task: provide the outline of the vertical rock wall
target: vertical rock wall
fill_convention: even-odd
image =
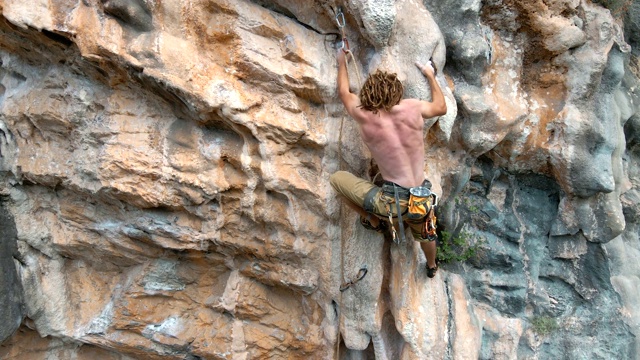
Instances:
[[[640,126],[638,1],[538,0],[354,1],[228,0],[70,0],[40,1],[0,0],[0,234],[3,300],[0,357],[17,360],[37,335],[42,337],[28,354],[33,358],[194,359],[334,359],[395,359],[636,358],[640,352],[638,298],[638,136]],[[359,87],[357,75],[381,68],[397,72],[406,85],[407,96],[429,99],[429,86],[412,63],[434,58],[448,106],[447,115],[425,122],[427,174],[443,197],[439,217],[445,231],[478,247],[478,254],[467,262],[444,265],[434,280],[426,278],[423,255],[414,242],[397,245],[357,225],[356,216],[337,201],[327,179],[337,169],[372,177],[376,170],[354,124],[344,111],[335,93],[338,7],[345,13],[345,28],[356,62],[348,64],[352,89]],[[341,293],[338,286],[366,267],[366,278]]]
[[[0,294],[0,303],[4,304],[0,312],[0,321],[4,326],[0,327],[0,339],[5,339],[9,337],[20,324],[24,315],[22,292],[21,284],[17,276],[16,267],[14,263],[14,256],[18,256],[16,246],[16,226],[10,213],[4,206],[3,198],[0,197],[0,229],[0,269],[2,269],[0,280],[0,288],[2,291]]]

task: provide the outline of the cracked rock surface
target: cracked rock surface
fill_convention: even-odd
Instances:
[[[0,299],[0,358],[7,359],[486,359],[637,359],[640,354],[640,266],[640,28],[640,1],[534,0],[315,1],[271,0],[0,0]],[[354,213],[339,202],[327,179],[338,169],[373,179],[376,169],[353,121],[347,116],[336,94],[336,53],[340,36],[335,17],[338,7],[344,12],[345,29],[356,62],[349,62],[351,88],[356,91],[363,76],[378,68],[394,71],[405,84],[406,96],[430,100],[429,85],[413,64],[433,58],[448,107],[447,115],[425,121],[425,173],[442,199],[438,213],[442,238],[457,238],[478,251],[469,260],[442,264],[435,279],[426,278],[425,259],[416,242],[397,244],[360,226]],[[367,268],[366,277],[341,293],[340,284],[353,279],[361,268]]]

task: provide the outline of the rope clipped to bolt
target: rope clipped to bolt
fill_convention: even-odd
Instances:
[[[361,86],[362,83],[356,62],[355,58],[349,46],[349,43],[345,31],[345,21],[344,14],[339,7],[336,13],[336,21],[341,33],[342,37],[342,44],[341,49],[345,54],[350,56],[352,60],[355,70],[358,81],[358,86]],[[346,281],[342,283],[340,288],[340,292],[342,292],[354,285],[365,277],[367,273],[367,268],[365,264],[360,270],[357,275],[355,279],[350,281]],[[344,244],[342,243],[341,249],[342,253],[341,258],[341,273],[343,270],[342,258],[344,251]],[[342,125],[341,127],[340,134],[342,134]],[[348,60],[346,67],[348,71]],[[342,278],[345,275],[341,274]]]
[[[362,80],[358,68],[355,57],[352,52],[346,35],[345,28],[346,24],[344,14],[339,7],[336,14],[336,20],[337,24],[342,36],[342,41],[341,50],[348,56],[346,59],[347,61],[347,65],[346,67],[348,72],[348,58],[350,57],[354,66],[355,71],[358,82],[358,87],[362,86]]]

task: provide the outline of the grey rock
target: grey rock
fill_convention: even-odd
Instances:
[[[636,56],[640,56],[640,2],[635,0],[629,8],[624,22],[625,26],[624,32],[627,42],[631,45],[633,54]]]
[[[0,343],[12,335],[19,327],[25,314],[23,302],[23,295],[22,286],[16,270],[16,262],[13,257],[17,255],[16,239],[17,241],[17,232],[15,223],[13,217],[5,204],[6,199],[0,195],[0,275],[0,303],[3,304],[0,310]]]
[[[396,6],[392,0],[369,0],[354,2],[352,4],[357,7],[356,13],[360,14],[362,23],[364,30],[363,34],[377,49],[387,46],[396,20]]]
[[[481,1],[477,0],[454,0],[438,1],[424,0],[425,5],[435,18],[444,36],[447,47],[447,70],[453,74],[461,76],[466,83],[477,86],[482,84],[480,75],[491,61],[491,35],[489,29],[480,22]]]
[[[623,39],[611,12],[593,3],[577,0],[546,2],[547,8],[536,9],[542,2],[489,0],[300,2],[291,0],[163,2],[108,0],[102,9],[89,1],[74,9],[76,17],[37,22],[53,34],[74,27],[78,46],[62,49],[43,33],[29,28],[30,10],[5,1],[5,11],[19,28],[1,22],[0,103],[0,179],[13,198],[2,211],[17,217],[1,224],[16,223],[24,303],[40,335],[99,345],[142,356],[225,357],[215,352],[232,351],[237,358],[324,358],[339,344],[344,358],[483,358],[604,358],[636,359],[640,353],[638,297],[638,222],[640,191],[640,141],[637,0],[629,7]],[[415,243],[396,244],[359,226],[355,216],[340,205],[325,180],[338,167],[364,176],[373,168],[356,126],[345,115],[335,95],[335,5],[342,5],[356,63],[350,66],[365,73],[381,66],[397,72],[406,83],[407,95],[429,100],[430,88],[412,63],[434,57],[450,111],[445,117],[425,123],[429,177],[443,196],[438,216],[443,229],[477,247],[476,255],[463,262],[444,264],[433,282],[425,277],[424,258]],[[366,264],[369,275],[341,295],[337,288]],[[49,2],[36,13],[44,19],[62,13],[61,2]],[[557,325],[544,333],[540,318]],[[34,219],[48,226],[29,226]],[[23,316],[13,311],[11,322]]]
[[[117,18],[126,24],[139,31],[149,31],[153,29],[152,16],[149,7],[145,1],[146,0],[102,0],[105,12]]]
[[[469,285],[470,296],[482,304],[487,304],[509,319],[523,319],[528,322],[527,329],[515,339],[518,356],[536,356],[540,358],[551,358],[567,353],[579,358],[592,356],[601,359],[618,356],[633,360],[635,352],[633,320],[627,321],[617,314],[616,306],[622,306],[616,287],[630,289],[628,281],[622,278],[613,286],[609,266],[625,262],[608,256],[599,244],[589,243],[582,235],[559,237],[549,235],[558,205],[561,190],[552,179],[533,175],[513,175],[493,177],[490,164],[482,161],[477,164],[488,169],[474,174],[491,174],[489,178],[474,175],[460,196],[455,211],[459,220],[458,226],[471,234],[470,245],[482,238],[478,254],[464,264],[443,265],[444,269],[460,273]],[[487,322],[483,334],[480,358],[494,358],[498,355],[496,346],[506,334],[493,330]],[[534,331],[534,322],[546,316],[558,326],[550,334],[540,335]],[[501,209],[497,217],[484,216],[484,208]],[[535,341],[538,336],[544,337],[544,342]],[[519,234],[522,242],[512,241]],[[483,204],[490,201],[492,205]]]

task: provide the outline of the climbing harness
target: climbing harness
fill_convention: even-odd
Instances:
[[[405,230],[403,217],[406,215],[407,221],[418,221],[423,220],[420,235],[423,240],[433,241],[437,239],[435,209],[438,203],[438,196],[430,191],[431,183],[426,179],[420,186],[409,188],[405,188],[391,182],[386,183],[381,191],[390,195],[393,194],[393,200],[385,201],[385,206],[387,211],[389,224],[391,225],[393,243],[398,244],[406,241],[405,234]],[[393,217],[392,203],[395,203],[398,222],[398,232],[393,224]],[[407,199],[407,208],[403,214],[401,211],[401,194],[403,199]]]
[[[420,219],[426,216],[429,210],[432,192],[427,186],[420,186],[418,187],[414,187],[410,189],[410,193],[408,207],[408,212],[407,217],[410,219]]]
[[[403,242],[407,241],[405,240],[404,222],[402,216],[399,195],[398,191],[398,187],[394,182],[393,186],[394,190],[394,197],[396,205],[397,214],[398,220],[398,224],[402,241]],[[400,244],[399,243],[395,229],[395,225],[394,227],[392,222],[391,224],[393,231],[393,235],[394,233],[393,239],[396,244]],[[391,218],[392,214],[390,209],[389,211],[389,217]]]
[[[436,225],[437,219],[435,215],[435,209],[438,203],[438,196],[432,192],[433,201],[428,212],[424,223],[422,229],[421,234],[422,238],[429,241],[433,241],[437,240]]]

